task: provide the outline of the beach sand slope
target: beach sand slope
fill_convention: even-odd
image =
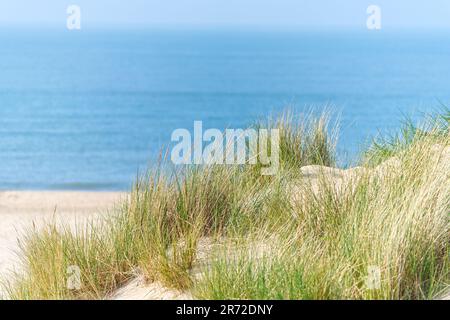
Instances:
[[[50,221],[62,222],[66,225],[73,227],[77,223],[81,223],[91,218],[112,212],[120,199],[126,197],[126,193],[116,192],[50,191],[4,191],[0,193],[0,278],[5,279],[10,271],[16,270],[19,266],[19,259],[17,253],[19,246],[18,240],[24,231],[34,226],[39,227]]]

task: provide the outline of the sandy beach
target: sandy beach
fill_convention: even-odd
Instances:
[[[18,258],[16,253],[18,248],[18,240],[23,231],[33,226],[33,223],[37,226],[43,225],[45,222],[54,220],[63,222],[70,226],[74,226],[76,223],[85,221],[90,218],[111,212],[115,208],[118,201],[126,196],[126,193],[116,192],[94,192],[72,191],[4,191],[0,193],[0,278],[7,276],[8,272],[18,267]]]

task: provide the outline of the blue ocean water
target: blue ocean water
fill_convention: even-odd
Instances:
[[[255,119],[290,107],[299,111],[309,109],[320,110],[326,105],[332,106],[341,118],[339,153],[342,161],[350,161],[371,136],[396,128],[403,117],[419,118],[422,114],[450,102],[450,34],[440,33],[347,31],[331,32],[275,32],[228,30],[200,31],[164,30],[83,30],[75,32],[55,30],[16,30],[0,29],[0,189],[87,189],[98,190],[127,189],[138,172],[154,161],[162,147],[169,144],[172,131],[177,128],[192,129],[194,120],[203,120],[204,127],[225,128],[247,127]]]

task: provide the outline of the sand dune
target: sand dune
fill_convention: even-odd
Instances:
[[[72,226],[89,218],[111,211],[115,205],[121,198],[126,197],[126,194],[118,192],[100,192],[44,191],[5,191],[0,193],[0,277],[3,278],[7,276],[10,271],[18,269],[18,258],[16,253],[18,249],[18,238],[26,229],[31,227],[33,223],[38,227],[48,221],[54,220]]]
[[[18,258],[14,253],[18,248],[18,237],[23,230],[34,223],[38,226],[53,219],[62,222],[66,225],[73,226],[88,219],[112,212],[119,201],[127,197],[127,193],[113,192],[52,192],[9,191],[0,193],[0,277],[4,277],[8,271],[13,270],[18,264]],[[312,192],[320,196],[323,185],[320,181],[324,179],[338,192],[354,185],[355,179],[360,178],[362,173],[368,173],[375,176],[385,175],[394,170],[402,170],[401,163],[398,158],[393,158],[372,169],[357,167],[345,170],[321,166],[308,166],[300,168],[302,179],[289,185],[287,192],[291,193],[293,201],[298,201],[302,202],[305,192]],[[168,289],[158,282],[148,284],[142,276],[137,275],[135,279],[126,284],[108,298],[113,299],[192,299],[191,293],[185,292]],[[213,246],[208,239],[200,239],[196,267],[191,271],[195,274],[201,274],[204,266],[208,264]],[[450,147],[437,146],[431,152],[439,152],[437,169],[448,175],[450,162]],[[450,295],[447,291],[439,298],[448,300]]]
[[[114,300],[189,300],[193,299],[192,295],[188,292],[185,292],[167,288],[159,282],[155,282],[148,284],[142,276],[138,276],[116,291],[109,299]]]

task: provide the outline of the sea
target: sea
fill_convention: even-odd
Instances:
[[[257,30],[235,29],[84,29],[72,31],[48,28],[0,28],[0,190],[128,190],[137,175],[156,164],[162,151],[171,146],[171,134],[175,129],[184,128],[192,131],[194,120],[203,121],[203,128],[246,128],[257,119],[263,119],[289,109],[297,113],[331,111],[333,119],[339,120],[339,139],[337,147],[339,162],[345,166],[356,162],[359,154],[376,136],[393,134],[405,119],[420,121],[427,114],[450,104],[450,33],[413,30]]]

